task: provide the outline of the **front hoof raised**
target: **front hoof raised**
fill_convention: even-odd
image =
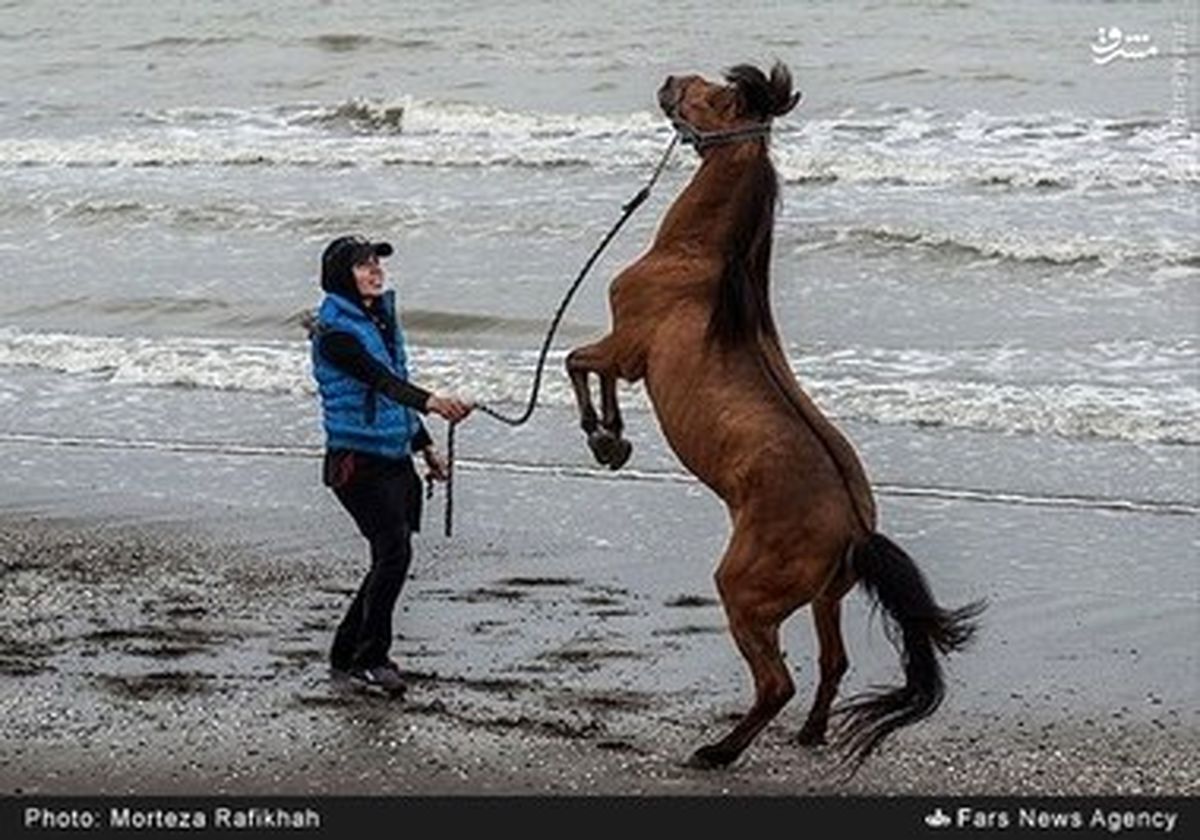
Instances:
[[[609,432],[599,429],[588,434],[587,441],[588,445],[591,450],[596,461],[602,465],[609,465],[613,452],[613,445],[616,439]]]
[[[622,438],[615,438],[610,459],[607,463],[610,469],[614,471],[618,470],[626,464],[631,456],[633,447],[630,442]]]
[[[601,428],[589,433],[587,442],[597,462],[615,469],[614,463],[621,464],[628,459],[631,448],[629,444],[609,431]],[[618,462],[623,454],[623,459]]]

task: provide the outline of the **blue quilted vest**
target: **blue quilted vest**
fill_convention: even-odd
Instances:
[[[396,324],[395,353],[390,354],[381,332],[358,305],[337,294],[327,294],[318,310],[317,327],[312,340],[312,366],[322,405],[327,448],[352,450],[394,458],[408,457],[411,452],[411,439],[420,425],[413,410],[398,404],[371,389],[367,385],[335,367],[319,353],[316,339],[322,332],[345,332],[355,336],[368,353],[401,379],[407,381],[408,377],[404,336],[395,314],[394,292],[388,289],[375,305],[383,307],[382,316]]]

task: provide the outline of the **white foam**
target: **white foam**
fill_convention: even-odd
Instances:
[[[1174,241],[1165,236],[1146,236],[1136,240],[1117,233],[1108,236],[1029,225],[1018,227],[993,223],[965,225],[951,219],[935,227],[925,223],[897,224],[880,224],[842,228],[820,241],[801,243],[801,249],[810,251],[844,243],[864,240],[893,245],[918,246],[943,251],[968,253],[981,258],[1014,260],[1024,262],[1044,262],[1062,265],[1093,261],[1111,265],[1129,261],[1145,260],[1169,264],[1197,260],[1199,251],[1194,241]],[[1185,271],[1183,276],[1190,276],[1194,271]]]
[[[950,428],[1156,443],[1200,445],[1200,391],[1193,377],[1200,350],[1193,340],[1170,342],[1108,342],[1063,353],[1002,346],[948,351],[835,349],[818,353],[792,351],[793,366],[814,398],[831,415],[874,423],[943,426]],[[115,337],[29,332],[0,327],[0,366],[26,366],[65,373],[103,376],[121,385],[180,387],[312,395],[308,344],[302,341],[237,341],[220,339]],[[460,393],[491,403],[522,403],[527,397],[536,360],[534,352],[414,347],[411,351],[413,376],[431,389]],[[563,350],[551,355],[540,403],[561,406],[573,405],[573,395],[562,371]],[[622,396],[633,410],[649,409],[642,388],[625,388]]]
[[[938,381],[877,383],[843,380],[820,389],[841,416],[885,424],[933,426],[1009,433],[1025,433],[1073,438],[1097,438],[1149,443],[1200,444],[1200,421],[1196,412],[1200,405],[1200,389],[1183,386],[1166,391],[1151,387],[1110,387],[1092,384],[1039,384],[1031,385]]]
[[[142,125],[119,134],[64,138],[0,138],[0,166],[123,167],[225,165],[352,167],[403,165],[454,167],[526,166],[531,167],[580,166],[621,167],[654,161],[671,133],[666,121],[647,112],[607,116],[515,112],[464,103],[441,103],[408,99],[397,102],[348,101],[331,107],[316,104],[260,109],[180,108],[143,115]]]
[[[820,119],[802,124],[775,148],[782,176],[791,181],[817,180],[918,185],[968,184],[1071,188],[1122,187],[1160,183],[1197,183],[1200,179],[1200,132],[1182,134],[1165,121],[1134,124],[1057,114],[1001,116],[974,111],[960,117],[919,109],[905,110],[867,123]]]
[[[182,108],[140,114],[137,124],[118,133],[71,138],[0,138],[0,166],[168,166],[223,165],[353,167],[403,164],[448,167],[531,166],[648,167],[655,163],[672,131],[663,117],[650,111],[597,115],[515,111],[478,104],[405,98],[385,101],[356,99],[334,104],[311,103],[246,109]],[[780,122],[772,144],[783,177],[793,181],[823,180],[920,185],[997,184],[1018,187],[1100,188],[1200,182],[1200,133],[1182,135],[1167,122],[1126,123],[1056,114],[1000,116],[976,112],[960,115],[917,109],[882,111],[875,120],[814,119]],[[691,157],[678,156],[674,165],[686,166]]]

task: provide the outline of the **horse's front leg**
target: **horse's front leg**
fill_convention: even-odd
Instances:
[[[632,444],[622,437],[624,425],[618,402],[616,385],[618,381],[614,375],[600,374],[602,415],[601,422],[602,431],[607,432],[607,459],[602,462],[607,464],[611,470],[620,469],[628,460],[632,452]]]
[[[571,381],[580,415],[581,428],[588,435],[588,443],[597,461],[616,470],[628,460],[632,447],[619,436],[623,425],[616,398],[616,366],[610,346],[611,335],[597,343],[578,348],[568,353],[566,367]],[[588,377],[592,372],[600,377],[603,423],[597,414],[592,399]]]

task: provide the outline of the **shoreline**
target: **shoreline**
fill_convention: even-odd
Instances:
[[[327,579],[329,568],[310,558],[281,571],[261,546],[197,538],[186,523],[113,524],[101,519],[45,518],[0,513],[0,555],[8,594],[0,631],[6,643],[0,669],[16,688],[5,700],[6,735],[0,745],[0,792],[5,795],[174,794],[812,796],[985,795],[1197,795],[1200,787],[1196,713],[1167,706],[1152,716],[1041,711],[1013,697],[1008,711],[945,707],[927,721],[900,732],[850,780],[842,779],[830,748],[804,750],[788,742],[802,720],[808,692],[801,673],[798,696],[732,768],[716,772],[686,769],[680,763],[702,740],[726,726],[749,692],[742,683],[732,698],[697,698],[625,688],[610,675],[590,687],[586,676],[624,656],[600,655],[592,668],[555,669],[536,656],[526,677],[447,666],[434,648],[453,640],[399,637],[410,692],[402,702],[350,695],[329,683],[323,648],[347,589]],[[414,611],[445,586],[419,576],[421,592],[409,593]],[[469,607],[478,590],[454,591],[450,606]],[[158,573],[152,586],[138,590],[149,568]],[[720,628],[696,631],[712,645]],[[320,580],[311,604],[300,602]]]

